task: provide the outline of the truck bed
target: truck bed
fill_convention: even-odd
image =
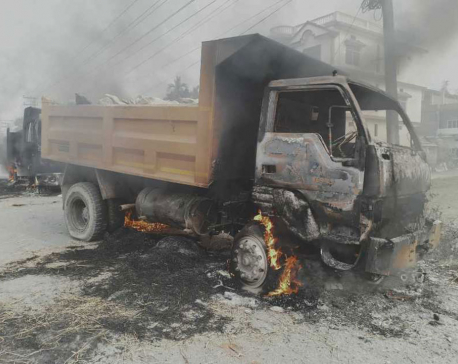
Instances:
[[[199,106],[108,106],[88,105],[66,106],[42,104],[42,157],[51,160],[199,187],[209,187],[212,183],[221,181],[217,189],[223,192],[231,181],[252,181],[254,176],[257,141],[264,89],[272,80],[327,75],[331,75],[334,68],[274,41],[259,35],[250,35],[202,43],[202,51]]]
[[[205,162],[207,153],[204,132],[199,127],[199,119],[209,118],[209,112],[203,112],[196,106],[103,106],[95,105],[53,106],[43,107],[42,152],[44,158],[62,162],[173,182],[199,186],[207,186],[209,169]],[[201,125],[207,122],[203,120]]]

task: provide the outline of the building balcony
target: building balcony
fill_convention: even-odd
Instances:
[[[289,38],[293,36],[294,35],[296,31],[295,27],[291,26],[278,26],[271,29],[271,35],[275,37],[285,38]]]
[[[381,34],[383,34],[383,28],[375,23],[358,18],[355,19],[353,16],[340,12],[336,12],[323,16],[311,21],[318,25],[326,27],[330,23],[338,22],[347,24],[351,26],[362,28],[366,30]]]

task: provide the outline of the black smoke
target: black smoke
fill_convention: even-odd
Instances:
[[[410,43],[428,49],[442,49],[447,47],[455,40],[458,33],[458,0],[416,0],[410,1],[408,7],[403,9],[396,18],[396,26],[405,40]]]

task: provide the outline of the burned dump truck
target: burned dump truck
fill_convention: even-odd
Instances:
[[[14,172],[16,178],[23,178],[27,179],[39,189],[44,188],[58,188],[61,174],[63,170],[62,163],[41,159],[41,109],[33,107],[27,107],[24,111],[24,115],[22,129],[14,132],[7,130],[7,157],[8,169]]]
[[[120,205],[134,205],[137,218],[143,222],[160,223],[183,229],[196,236],[226,231],[235,235],[231,261],[232,274],[246,287],[260,288],[293,261],[289,260],[279,265],[277,260],[282,253],[285,260],[289,248],[277,245],[316,246],[324,263],[333,268],[344,270],[357,269],[373,277],[395,274],[415,264],[417,257],[439,243],[441,223],[425,220],[424,211],[430,180],[430,172],[422,148],[409,119],[398,102],[379,90],[336,74],[332,67],[259,35],[251,35],[203,43],[199,106],[108,106],[86,105],[69,106],[43,105],[42,156],[50,160],[67,163],[62,185],[65,218],[71,237],[87,241],[98,239],[107,229],[111,230],[123,224]],[[374,141],[365,125],[364,112],[380,113],[394,110],[410,132],[409,146],[395,145]],[[291,238],[283,240],[278,236],[284,230]]]

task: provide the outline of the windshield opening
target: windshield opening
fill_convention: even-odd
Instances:
[[[358,133],[355,121],[351,109],[347,104],[340,91],[336,88],[327,88],[323,89],[316,89],[304,91],[283,91],[278,94],[278,98],[274,126],[273,130],[277,133],[289,133],[296,134],[311,133],[318,134],[326,147],[329,154],[335,158],[350,159],[355,158],[356,148],[355,143]]]
[[[387,114],[390,110],[397,115],[398,123],[399,141],[398,145],[415,149],[420,150],[421,148],[410,121],[400,105],[386,95],[359,84],[349,83],[350,86],[358,102],[365,120],[367,128],[373,140],[388,143],[387,132]]]

